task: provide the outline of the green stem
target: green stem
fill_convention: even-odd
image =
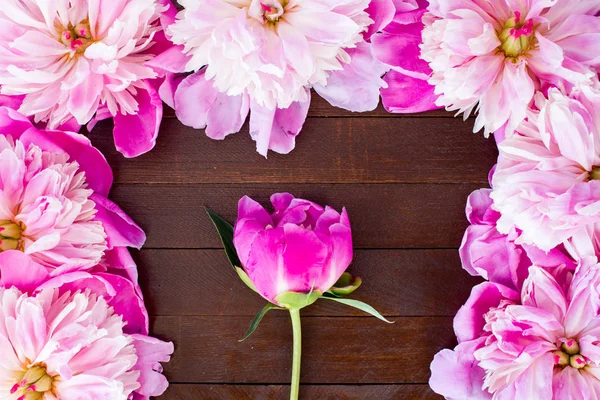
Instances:
[[[302,344],[301,343],[301,328],[300,309],[290,309],[290,313],[292,322],[293,336],[293,355],[292,378],[291,387],[290,400],[298,400],[299,396],[300,377],[301,359]]]

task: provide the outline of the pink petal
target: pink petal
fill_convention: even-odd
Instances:
[[[366,10],[370,17],[375,22],[369,26],[367,32],[363,33],[364,40],[369,41],[373,35],[383,29],[393,20],[396,10],[393,0],[371,0]]]
[[[300,132],[308,113],[310,101],[305,102],[295,102],[285,109],[278,109],[270,110],[257,104],[252,102],[251,106],[250,127],[250,134],[252,138],[257,144],[257,151],[262,155],[266,157],[269,149],[281,154],[288,154],[295,146],[295,138]]]
[[[163,113],[163,104],[157,92],[149,83],[144,81],[144,86],[137,88],[137,95],[135,99],[138,103],[139,109],[138,113],[133,115],[129,114],[125,115],[118,113],[114,118],[114,130],[113,132],[115,144],[118,151],[128,158],[136,157],[149,151],[155,146]]]
[[[427,81],[410,77],[397,71],[391,70],[385,75],[384,79],[388,85],[388,87],[380,90],[383,104],[386,110],[393,113],[418,113],[441,108],[435,104],[438,97],[434,92],[434,87],[430,85]]]
[[[98,194],[94,194],[89,198],[96,203],[96,214],[95,219],[101,222],[107,235],[107,242],[109,249],[120,246],[124,246],[137,248],[141,248],[145,241],[146,236],[143,230],[124,212],[114,203],[105,197]]]
[[[351,58],[351,62],[345,65],[341,71],[335,71],[331,72],[326,85],[322,85],[318,84],[313,86],[316,92],[334,106],[357,112],[362,112],[374,110],[379,103],[380,92],[380,88],[388,86],[381,78],[389,68],[375,59],[371,53],[371,45],[365,42],[360,42],[356,48],[347,50]]]
[[[166,378],[162,373],[162,369],[161,362],[170,362],[170,357],[174,350],[174,345],[151,337],[139,335],[132,335],[133,342],[138,360],[134,369],[140,372],[138,380],[141,386],[136,392],[144,396],[160,396],[165,392],[168,386],[168,382]]]
[[[0,253],[0,285],[6,288],[15,287],[23,292],[32,292],[49,277],[47,270],[41,265],[35,262],[21,251],[12,250]]]

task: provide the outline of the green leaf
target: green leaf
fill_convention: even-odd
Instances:
[[[239,342],[242,342],[248,338],[256,329],[263,318],[267,313],[269,311],[272,309],[277,309],[281,310],[283,309],[271,303],[268,303],[255,317],[250,326],[248,330],[242,339],[239,340]]]
[[[335,297],[330,294],[326,293],[322,298],[338,302],[354,308],[358,309],[375,317],[383,321],[391,324],[392,322],[388,320],[384,317],[371,306],[363,302],[356,300],[339,298]]]
[[[255,292],[258,293],[258,292],[255,286],[246,273],[242,268],[238,267],[234,267],[238,275],[245,284],[251,289]]]
[[[219,235],[224,246],[225,251],[228,258],[230,262],[233,267],[241,267],[241,263],[240,261],[233,243],[233,227],[225,220],[216,214],[215,214],[209,209],[205,207],[206,212],[212,221]]]
[[[359,277],[353,277],[349,272],[344,272],[340,278],[332,288],[327,292],[337,297],[341,297],[346,296],[350,294],[356,290],[362,283],[362,279]]]
[[[313,303],[321,297],[322,293],[318,291],[311,290],[311,292],[306,294],[307,293],[286,292],[278,295],[275,299],[277,303],[283,306],[288,309],[300,309],[309,305]]]

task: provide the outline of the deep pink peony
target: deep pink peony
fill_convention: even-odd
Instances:
[[[466,209],[467,219],[471,224],[465,232],[459,252],[463,268],[473,276],[480,276],[491,282],[498,283],[519,292],[528,274],[528,269],[533,265],[540,267],[552,267],[558,265],[563,265],[570,270],[574,270],[576,265],[570,253],[562,246],[553,249],[548,252],[543,251],[534,246],[517,244],[521,232],[514,227],[506,234],[500,233],[496,225],[501,215],[493,208],[493,202],[490,197],[491,189],[481,189],[473,192],[468,198]]]
[[[422,17],[426,10],[428,4],[426,0],[394,0],[396,12],[393,21],[382,29],[382,32],[375,34],[372,39],[373,54],[377,59],[392,69],[383,77],[388,86],[381,89],[382,102],[387,111],[395,113],[415,113],[440,108],[436,103],[437,96],[434,92],[434,87],[430,85],[428,81],[432,73],[431,69],[425,61],[420,59],[423,26]]]
[[[545,90],[549,85],[561,86],[568,90],[579,84],[589,83],[600,71],[600,18],[596,17],[600,9],[600,2],[585,0],[529,0],[525,1],[503,0],[431,0],[427,12],[423,17],[425,28],[422,35],[421,56],[429,65],[433,72],[429,81],[439,96],[436,104],[449,110],[464,113],[465,117],[478,110],[474,131],[484,130],[486,135],[504,127],[510,135],[526,115],[526,109],[531,105],[535,90]],[[406,55],[418,64],[413,50]]]
[[[309,108],[311,88],[333,105],[353,111],[373,110],[379,102],[379,89],[387,84],[381,79],[387,68],[373,57],[369,40],[372,34],[390,22],[394,12],[392,0],[341,0],[336,1],[304,0],[200,0],[179,1],[185,8],[167,31],[173,42],[182,48],[185,58],[161,57],[152,64],[173,72],[196,72],[182,80],[173,83],[174,95],[167,90],[163,92],[164,100],[175,107],[179,119],[185,124],[198,129],[205,128],[208,136],[214,139],[221,139],[240,130],[250,112],[250,134],[257,143],[257,151],[265,157],[269,149],[283,154],[289,152],[295,147],[295,138],[302,128]]]
[[[243,267],[259,294],[272,303],[279,304],[278,296],[289,292],[305,294],[311,292],[323,294],[335,284],[350,264],[353,255],[350,223],[345,208],[339,213],[329,206],[324,208],[310,201],[295,198],[287,193],[273,194],[271,201],[275,210],[271,215],[258,203],[246,196],[240,200],[234,234],[234,244]]]
[[[453,350],[443,350],[437,354],[431,365],[432,374],[430,384],[433,390],[449,399],[548,399],[590,399],[600,397],[600,266],[594,256],[582,260],[573,276],[558,265],[554,271],[533,266],[520,294],[499,284],[484,283],[475,287],[470,298],[456,316],[455,328],[460,344]]]
[[[140,317],[145,313],[143,301],[136,291],[135,285],[128,279],[118,275],[107,273],[72,272],[51,278],[43,267],[20,252],[12,250],[0,253],[0,272],[1,276],[0,301],[0,397],[13,400],[68,399],[90,398],[97,399],[147,400],[151,396],[159,396],[166,390],[168,383],[162,373],[161,362],[168,362],[173,351],[173,345],[148,336],[147,318]]]
[[[168,13],[176,12],[170,0],[5,0],[0,10],[0,94],[14,97],[20,112],[38,122],[45,123],[50,130],[65,126],[74,127],[92,122],[90,129],[97,120],[113,117],[115,125],[114,134],[116,148],[127,157],[133,157],[148,151],[154,147],[162,115],[162,102],[151,81],[158,77],[157,71],[147,65],[148,61],[172,47],[166,39],[162,30],[161,19],[166,20]],[[0,105],[7,105],[5,97],[0,99]]]
[[[495,208],[501,215],[497,223],[499,232],[508,233],[514,226],[523,231],[518,242],[534,245],[547,252],[563,242],[567,247],[574,237],[581,243],[580,236],[592,236],[595,242],[600,224],[600,132],[600,90],[585,85],[568,97],[556,89],[549,90],[548,97],[538,94],[535,100],[537,111],[530,111],[527,120],[518,127],[516,134],[503,140],[499,145],[500,156],[493,180],[493,191],[491,195]]]
[[[144,232],[121,210],[106,197],[112,184],[112,172],[102,154],[90,144],[89,140],[81,135],[59,131],[41,131],[35,128],[28,119],[11,109],[0,107],[0,251],[20,250],[47,269],[54,276],[70,271],[91,268],[99,264],[104,256],[116,256],[125,246],[140,247],[145,240]]]

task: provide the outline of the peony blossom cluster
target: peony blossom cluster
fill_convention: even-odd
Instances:
[[[170,0],[5,0],[0,11],[0,104],[14,108],[37,123],[43,124],[50,129],[63,128],[76,131],[85,123],[91,129],[98,120],[114,118],[114,138],[117,149],[127,157],[134,157],[150,150],[154,147],[163,111],[158,89],[165,72],[148,64],[157,56],[170,52],[173,46],[165,37],[163,27],[176,11]]]
[[[112,172],[102,154],[81,135],[62,131],[38,130],[28,118],[9,108],[0,107],[0,354],[0,398],[13,399],[89,398],[118,399],[148,399],[162,394],[168,386],[160,362],[168,362],[174,346],[149,336],[149,320],[137,279],[137,268],[126,247],[142,247],[146,235],[120,208],[106,197],[112,185]]]
[[[499,131],[510,135],[527,116],[527,110],[533,107],[536,93],[545,93],[550,87],[559,87],[567,93],[578,87],[592,85],[597,81],[600,70],[600,21],[598,17],[600,2],[585,0],[531,0],[525,1],[492,0],[395,0],[397,12],[393,22],[372,38],[375,56],[393,70],[385,79],[390,86],[382,91],[383,103],[390,112],[416,112],[438,107],[464,115],[465,119],[473,113],[477,113],[474,131],[484,130],[485,135]]]
[[[514,114],[504,113],[507,119],[495,133],[499,153],[498,162],[490,174],[491,189],[481,189],[470,195],[467,205],[467,218],[471,224],[465,233],[460,251],[463,268],[472,275],[480,276],[487,281],[474,288],[469,299],[456,316],[454,326],[459,344],[454,350],[442,350],[433,360],[430,384],[433,390],[449,399],[566,399],[600,398],[600,364],[597,327],[600,322],[600,162],[600,82],[594,69],[587,80],[578,81],[557,78],[547,73],[541,75],[547,80],[531,92],[531,99],[518,110],[524,114],[511,122]],[[572,68],[569,74],[557,67],[551,71],[575,77],[600,60],[593,52],[600,47],[600,35],[594,31],[600,24],[593,2],[569,2],[569,9],[558,0],[551,5],[526,15],[545,15],[544,29],[537,28],[536,21],[512,28],[522,35],[533,29],[534,47],[527,54],[528,79],[535,79],[537,61],[533,58],[543,50],[543,38],[554,38],[555,43],[577,45],[582,55],[576,58],[567,46],[563,48],[565,58],[574,57],[562,66]],[[531,45],[527,40],[521,39],[505,47]],[[569,35],[564,31],[573,20],[579,23]],[[560,22],[552,19],[559,10],[563,13]],[[467,16],[476,14],[453,11],[453,15]],[[503,105],[498,94],[491,98]],[[485,106],[480,100],[480,117]],[[443,7],[434,12],[450,12]],[[585,46],[595,43],[594,50]],[[557,31],[564,33],[557,39]]]
[[[287,154],[295,147],[295,138],[301,130],[309,108],[312,89],[334,106],[357,112],[372,110],[379,104],[380,88],[388,86],[380,77],[389,69],[373,56],[371,37],[390,22],[394,13],[393,0],[347,0],[331,1],[309,0],[184,0],[179,2],[184,8],[166,31],[168,37],[181,51],[179,57],[159,57],[151,63],[171,73],[169,77],[170,90],[161,91],[164,101],[175,108],[179,120],[186,125],[199,129],[206,128],[206,134],[213,139],[223,139],[228,135],[239,131],[250,113],[250,133],[259,153],[266,157],[268,150]],[[193,73],[182,77],[185,72]]]

